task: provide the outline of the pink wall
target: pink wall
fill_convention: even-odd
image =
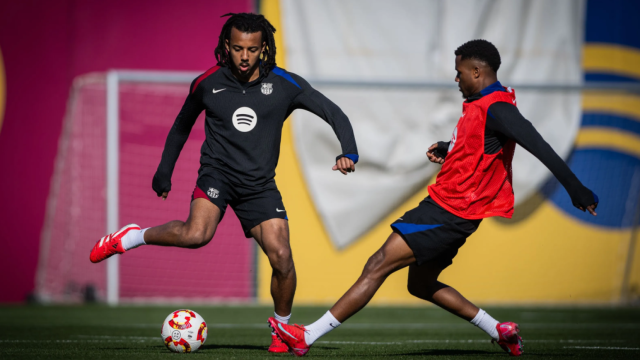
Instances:
[[[113,68],[182,70],[203,71],[215,64],[213,52],[221,26],[224,22],[220,15],[230,12],[252,11],[253,1],[179,0],[114,0],[106,2],[75,1],[71,0],[43,1],[0,1],[0,45],[6,70],[6,108],[0,132],[0,236],[3,269],[10,271],[11,276],[5,276],[0,293],[0,302],[20,301],[33,289],[40,237],[63,117],[71,82],[75,76],[94,71],[103,71]]]

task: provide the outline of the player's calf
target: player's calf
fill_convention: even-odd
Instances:
[[[145,235],[145,240],[147,244],[163,246],[172,246],[195,249],[200,248],[208,244],[212,239],[218,224],[210,224],[207,226],[200,225],[197,221],[195,224],[189,220],[186,222],[175,220],[159,226],[148,229]]]
[[[197,249],[205,246],[212,240],[213,236],[209,237],[204,231],[200,230],[196,230],[194,231],[187,231],[182,234],[180,241],[184,247],[192,249]]]

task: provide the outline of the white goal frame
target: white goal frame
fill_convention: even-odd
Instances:
[[[106,227],[107,233],[117,232],[120,226],[119,221],[119,127],[120,120],[119,107],[119,88],[121,82],[171,83],[179,83],[190,84],[199,73],[192,72],[137,71],[133,70],[112,70],[107,73],[106,80],[106,178]],[[120,299],[119,292],[119,256],[112,256],[107,261],[106,301],[110,305],[118,305]]]

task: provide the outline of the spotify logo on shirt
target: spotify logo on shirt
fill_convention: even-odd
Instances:
[[[235,111],[232,118],[233,124],[238,131],[244,132],[248,132],[253,130],[257,123],[257,116],[255,112],[251,108],[245,107],[241,107]]]

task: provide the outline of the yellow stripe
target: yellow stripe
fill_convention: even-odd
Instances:
[[[586,72],[590,72],[607,73],[629,77],[640,78],[640,49],[618,45],[610,44],[597,44],[588,44],[583,47],[583,67]]]
[[[630,133],[608,128],[592,127],[594,128],[583,128],[578,134],[576,141],[576,148],[598,148],[618,151],[632,155],[640,158],[640,137],[631,133]]]
[[[582,105],[583,112],[593,112],[613,114],[635,119],[636,120],[640,121],[640,96],[617,92],[586,92],[583,94]]]
[[[0,49],[0,130],[1,130],[3,122],[5,105],[6,97],[6,92],[5,71],[3,61],[2,53]]]
[[[267,19],[276,29],[274,36],[276,47],[276,65],[285,69],[285,50],[283,46],[283,40],[280,15],[280,7],[279,0],[261,0],[259,12],[267,18]],[[257,300],[263,303],[267,304],[271,302],[271,278],[272,270],[269,260],[262,251],[257,258],[257,269],[258,273],[257,280]],[[286,121],[283,127],[283,131],[281,143],[281,152],[279,162],[276,173],[280,174],[282,168],[290,163],[287,159],[292,147],[290,121]],[[290,211],[291,207],[287,201],[284,191],[282,191],[283,200],[286,205],[286,209]],[[280,184],[280,176],[276,176],[276,182]]]
[[[274,36],[276,47],[276,62],[278,67],[286,69],[285,58],[286,51],[285,44],[283,40],[283,33],[279,0],[262,0],[260,3],[260,12],[276,29]]]

